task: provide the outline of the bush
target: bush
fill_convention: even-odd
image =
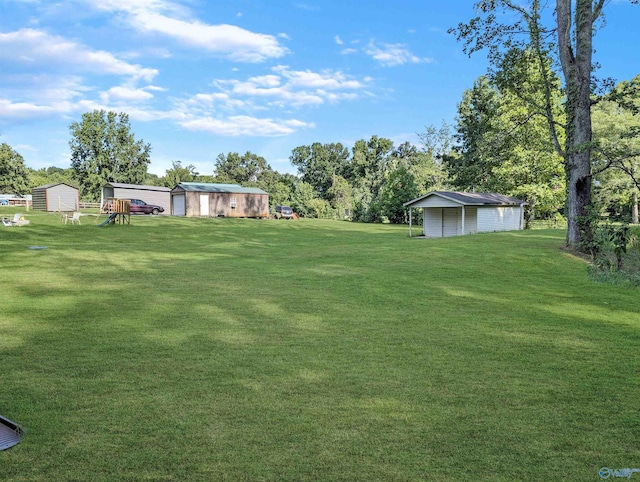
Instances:
[[[593,260],[589,270],[590,275],[598,281],[616,285],[630,285],[640,287],[640,241],[637,235],[632,232],[627,224],[617,226],[607,223],[597,227],[594,232],[589,247]]]

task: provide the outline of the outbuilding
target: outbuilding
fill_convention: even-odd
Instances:
[[[496,193],[472,193],[445,191],[434,191],[408,202],[403,205],[409,208],[409,221],[410,237],[412,233],[412,208],[422,208],[423,214],[423,234],[427,237],[446,237],[473,233],[518,230],[523,229],[524,221],[524,206],[526,202],[516,198]]]
[[[109,182],[103,186],[101,204],[103,207],[108,198],[127,199],[138,199],[143,201],[148,204],[160,206],[164,208],[164,214],[169,214],[170,210],[170,197],[171,189],[163,186],[154,186],[138,185],[122,183]]]
[[[33,209],[51,212],[79,211],[80,197],[79,189],[65,183],[54,183],[37,187],[32,189],[32,201]]]
[[[269,194],[259,188],[243,187],[237,184],[224,184],[183,182],[171,190],[171,215],[192,217],[196,216],[207,217],[252,217],[261,218],[269,216]]]

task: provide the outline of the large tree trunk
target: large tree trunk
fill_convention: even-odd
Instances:
[[[568,246],[578,247],[583,240],[583,236],[590,236],[591,226],[584,221],[591,201],[591,169],[590,160],[592,132],[591,127],[591,72],[593,23],[603,4],[598,0],[595,13],[591,0],[576,0],[575,30],[574,34],[575,49],[572,42],[572,0],[556,0],[556,15],[558,30],[558,43],[559,55],[565,80],[567,96],[566,104],[567,124],[566,149],[567,192],[567,212],[568,226],[566,242]]]
[[[632,196],[632,223],[635,224],[639,224],[639,220],[638,199],[638,191],[634,186],[634,190]]]

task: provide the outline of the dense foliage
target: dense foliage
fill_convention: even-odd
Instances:
[[[546,120],[531,110],[518,91],[482,75],[474,84],[472,89],[465,91],[462,101],[459,105],[455,137],[457,142],[454,148],[455,155],[444,158],[453,186],[462,191],[497,192],[517,197],[527,202],[527,224],[535,217],[548,218],[562,208],[565,200],[565,180],[562,159],[556,152],[548,136]],[[535,70],[521,73],[523,79],[535,78]],[[555,89],[556,107],[560,104],[560,91]]]
[[[0,193],[23,195],[28,194],[29,190],[29,172],[24,163],[23,157],[6,143],[0,145]]]
[[[131,131],[128,115],[124,113],[106,112],[102,109],[83,114],[81,122],[73,122],[69,127],[71,135],[70,145],[71,153],[71,167],[80,186],[83,199],[94,201],[100,200],[102,187],[107,182],[115,182],[135,184],[142,184],[146,178],[147,168],[150,162],[150,156],[151,146],[140,140],[136,141],[134,135]]]
[[[533,82],[530,88],[521,90],[534,95],[524,97],[531,112],[543,115],[546,119],[550,139],[564,162],[567,188],[566,211],[568,220],[567,245],[580,247],[583,236],[592,237],[594,226],[584,225],[591,202],[592,173],[591,156],[593,147],[591,112],[593,89],[597,82],[593,75],[594,69],[592,62],[594,27],[603,14],[606,0],[555,0],[555,10],[551,4],[537,0],[518,2],[510,0],[483,0],[476,3],[478,16],[450,31],[464,42],[464,51],[469,54],[486,49],[494,72],[515,72],[511,58],[515,55],[516,60],[529,57],[538,73],[538,80]],[[554,89],[557,75],[550,75],[551,65],[559,65],[558,74],[564,81],[563,115],[559,119],[554,110]],[[506,77],[506,85],[517,88],[524,78],[520,75]],[[537,92],[544,102],[536,102]],[[562,141],[559,127],[565,133]],[[555,63],[548,62],[550,57],[554,57]]]

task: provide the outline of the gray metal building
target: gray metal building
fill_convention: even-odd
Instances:
[[[152,204],[161,206],[166,210],[160,214],[168,215],[170,212],[170,196],[171,188],[160,186],[149,186],[110,182],[103,185],[101,204],[102,207],[108,198],[129,199],[140,199],[148,204]]]

